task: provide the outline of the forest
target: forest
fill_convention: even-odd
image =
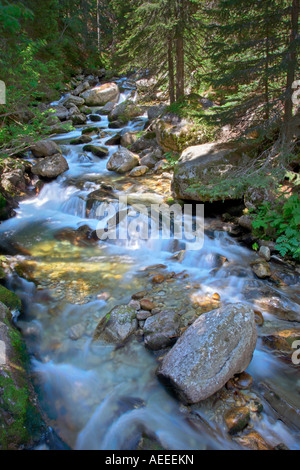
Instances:
[[[300,291],[300,175],[300,54],[299,0],[0,0],[0,450],[79,450],[126,451],[271,450],[300,450]]]

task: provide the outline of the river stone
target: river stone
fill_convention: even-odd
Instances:
[[[32,173],[41,177],[49,179],[53,179],[57,177],[69,169],[68,163],[64,157],[60,154],[57,154],[50,157],[42,158],[37,164],[32,167]]]
[[[118,173],[125,173],[132,170],[134,168],[139,164],[139,156],[135,154],[124,148],[122,148],[111,156],[107,164],[107,169],[110,171],[114,171]]]
[[[130,131],[123,134],[121,140],[121,145],[124,147],[128,147],[135,143],[138,139],[138,135],[139,135],[137,131]]]
[[[50,104],[49,109],[54,111],[55,112],[50,115],[53,117],[57,117],[60,121],[64,121],[68,118],[69,114],[69,112],[67,108],[60,104],[58,105],[51,105]]]
[[[266,261],[270,261],[271,256],[271,252],[269,247],[265,246],[261,246],[259,250],[259,255],[265,259]]]
[[[55,154],[61,153],[61,149],[60,148],[54,141],[50,140],[42,140],[38,142],[37,142],[30,147],[30,149],[35,158],[39,158],[51,156]]]
[[[87,122],[87,118],[85,114],[79,113],[80,114],[75,114],[71,116],[72,123],[75,125],[82,125],[86,123]]]
[[[68,335],[71,340],[76,341],[80,339],[84,334],[86,329],[84,324],[83,323],[78,323],[80,324],[73,325],[70,329],[69,328]]]
[[[250,420],[250,411],[248,407],[239,407],[228,410],[225,415],[224,418],[229,434],[233,435],[241,431],[246,427]]]
[[[121,141],[121,136],[119,133],[115,135],[108,139],[105,143],[105,145],[112,145],[112,146],[116,145],[120,145]]]
[[[112,121],[120,120],[124,122],[127,122],[131,120],[135,117],[137,117],[143,113],[142,109],[133,102],[129,100],[127,100],[115,106],[113,110],[110,112],[109,116],[109,120]]]
[[[102,319],[97,327],[94,337],[103,339],[107,341],[118,342],[116,343],[123,342],[137,330],[138,324],[136,317],[136,310],[133,308],[126,305],[121,305],[115,307]]]
[[[100,122],[101,120],[101,116],[96,114],[91,114],[89,117],[90,121],[95,122]]]
[[[72,93],[76,96],[80,95],[80,94],[88,89],[89,89],[90,85],[89,81],[85,80],[87,81],[85,81],[81,83],[76,87]]]
[[[73,116],[78,115],[80,114],[80,110],[79,109],[76,105],[72,104],[71,104],[69,108],[69,118],[73,119],[72,118]]]
[[[88,152],[90,152],[94,155],[100,158],[105,158],[107,157],[109,152],[107,148],[106,147],[91,145],[86,145],[83,147],[83,151]]]
[[[70,141],[70,145],[77,145],[86,144],[90,143],[93,139],[90,136],[86,135],[81,135],[81,136],[77,138]]]
[[[264,260],[258,260],[253,263],[252,264],[252,269],[258,278],[263,279],[267,278],[271,276],[271,272],[269,264]]]
[[[243,372],[250,364],[257,340],[257,333],[254,312],[245,304],[227,304],[220,309],[205,313],[192,324],[184,333],[177,343],[165,357],[158,372],[159,377],[173,386],[183,401],[190,403],[196,403],[209,397],[219,390],[236,374]]]
[[[113,109],[115,105],[115,103],[113,102],[108,102],[108,103],[96,112],[99,114],[104,115],[108,115]]]
[[[95,87],[82,93],[81,96],[84,99],[87,106],[103,106],[110,101],[118,99],[119,95],[119,89],[117,84],[113,83],[107,83],[102,85]]]
[[[134,177],[139,177],[145,175],[149,170],[150,169],[146,166],[139,166],[137,167],[136,167],[132,170],[131,171],[129,176]]]
[[[221,182],[230,176],[234,170],[241,168],[251,160],[242,149],[238,150],[234,149],[231,144],[227,144],[209,143],[190,147],[183,151],[174,171],[174,176],[172,184],[172,188],[178,198],[204,202],[211,199],[209,191],[217,182]],[[206,192],[202,195],[200,190],[194,191],[188,191],[192,184],[200,184],[206,187]],[[239,198],[241,196],[233,186],[226,198]],[[224,195],[220,193],[219,195],[213,194],[215,200],[224,200]]]
[[[179,316],[175,311],[171,310],[165,310],[160,313],[150,317],[146,321],[144,327],[145,342],[145,346],[150,349],[155,351],[169,347],[173,345],[176,340],[178,336],[179,324]]]
[[[84,99],[78,96],[68,95],[61,101],[61,104],[67,108],[67,109],[75,105],[76,107],[79,106],[83,105],[85,103]]]

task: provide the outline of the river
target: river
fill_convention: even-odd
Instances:
[[[17,256],[18,274],[12,276],[8,284],[21,298],[25,306],[24,312],[17,322],[24,335],[31,356],[36,385],[42,405],[52,427],[68,447],[76,449],[135,449],[143,434],[163,448],[173,450],[216,449],[235,449],[240,447],[227,433],[222,421],[213,419],[210,401],[197,409],[192,407],[195,419],[191,419],[190,409],[178,402],[156,378],[157,359],[154,354],[146,349],[138,336],[121,348],[104,342],[92,340],[95,329],[101,318],[116,305],[128,303],[132,294],[147,288],[149,282],[144,269],[153,265],[165,265],[179,277],[167,290],[157,294],[165,297],[169,306],[176,305],[188,287],[193,294],[211,295],[217,291],[223,302],[252,301],[244,295],[250,289],[258,289],[266,283],[256,279],[248,263],[253,254],[207,218],[204,248],[199,251],[188,251],[182,263],[172,258],[175,250],[173,240],[139,240],[74,244],[55,234],[65,229],[74,229],[87,224],[94,230],[99,222],[95,217],[96,205],[87,208],[88,196],[104,184],[116,187],[120,195],[154,193],[156,184],[163,190],[171,181],[147,178],[140,183],[106,170],[107,160],[84,154],[81,146],[70,145],[71,140],[79,136],[84,127],[97,126],[111,135],[93,136],[93,142],[104,146],[107,139],[121,130],[142,130],[148,117],[142,116],[121,129],[108,129],[108,117],[102,114],[100,122],[89,122],[71,133],[55,137],[69,165],[69,170],[53,182],[46,184],[37,196],[20,203],[16,217],[1,224],[0,233],[23,248],[24,254]],[[273,382],[285,390],[299,409],[300,380],[299,369],[266,349],[259,337],[254,357],[248,371],[254,378],[254,389],[258,394],[260,381]],[[255,429],[272,446],[282,443],[292,449],[300,449],[299,432],[295,427],[283,422],[265,400],[264,411],[255,424]],[[300,309],[295,286],[289,286],[285,289],[272,287],[292,309]],[[277,320],[271,313],[265,312],[265,322],[276,320],[282,330],[287,329],[289,322]],[[83,330],[75,342],[70,334],[75,328]],[[133,91],[129,89],[120,96],[120,103]],[[109,155],[113,154],[119,147],[109,146]],[[229,261],[220,267],[220,257]],[[177,250],[184,248],[184,243],[178,243]],[[182,270],[187,276],[179,278]]]

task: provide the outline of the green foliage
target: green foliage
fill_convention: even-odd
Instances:
[[[298,194],[293,194],[283,202],[281,200],[282,196],[278,198],[277,202],[274,206],[269,203],[262,204],[254,214],[254,218],[252,224],[254,231],[254,233],[257,237],[265,239],[272,239],[276,241],[276,248],[282,256],[288,255],[291,256],[297,260],[300,260],[300,199]]]
[[[174,152],[171,151],[164,154],[163,157],[168,163],[164,165],[164,169],[169,169],[167,170],[173,169],[177,164],[180,157],[180,155]]]

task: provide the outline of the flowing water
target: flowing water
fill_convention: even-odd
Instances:
[[[54,235],[65,228],[74,229],[87,224],[95,230],[97,223],[95,205],[87,208],[88,196],[104,182],[118,187],[120,194],[135,194],[138,200],[142,194],[154,193],[151,178],[145,178],[142,185],[106,171],[107,160],[84,154],[81,146],[70,146],[70,140],[81,135],[82,128],[56,138],[69,164],[69,170],[55,181],[44,186],[39,195],[21,203],[16,216],[0,226],[1,235],[22,249],[24,254],[15,257],[18,273],[11,277],[8,286],[18,293],[25,305],[25,311],[17,321],[33,357],[32,364],[42,405],[54,430],[69,447],[77,449],[135,449],[143,433],[166,449],[177,450],[238,448],[238,444],[229,437],[221,420],[214,419],[210,400],[199,407],[185,408],[156,379],[157,360],[137,337],[120,348],[102,341],[91,341],[98,322],[116,305],[128,303],[132,294],[148,288],[149,281],[145,274],[145,267],[162,263],[178,275],[170,305],[176,305],[184,294],[210,296],[217,291],[223,302],[252,301],[246,293],[260,288],[265,283],[256,279],[248,263],[254,254],[241,246],[222,229],[213,230],[213,222],[208,219],[204,247],[199,251],[188,251],[182,263],[171,257],[184,246],[184,242],[175,244],[172,240],[139,240],[75,244]],[[260,338],[248,372],[253,376],[255,386],[266,380],[280,386],[299,408],[300,379],[299,370],[289,361],[283,361],[264,348]],[[264,401],[264,412],[255,424],[255,428],[271,446],[283,443],[292,449],[300,448],[299,433],[295,427],[283,422],[268,403]],[[292,311],[300,310],[295,285],[280,290],[270,287]],[[93,143],[105,145],[106,140],[119,130],[108,130],[108,116],[101,116],[101,123],[88,122],[87,126],[97,126],[111,134],[100,137],[96,136]],[[130,122],[124,130],[142,130],[147,117],[143,116],[138,120]],[[82,330],[76,342],[70,333],[75,328]],[[264,320],[271,322],[277,319],[267,312]],[[119,97],[122,102],[133,91],[129,90]],[[219,264],[220,256],[228,260],[224,265]],[[110,146],[110,155],[117,150],[118,146]],[[281,329],[288,328],[288,322],[282,321]],[[179,276],[183,271],[188,277]],[[163,290],[159,295],[167,295]]]

